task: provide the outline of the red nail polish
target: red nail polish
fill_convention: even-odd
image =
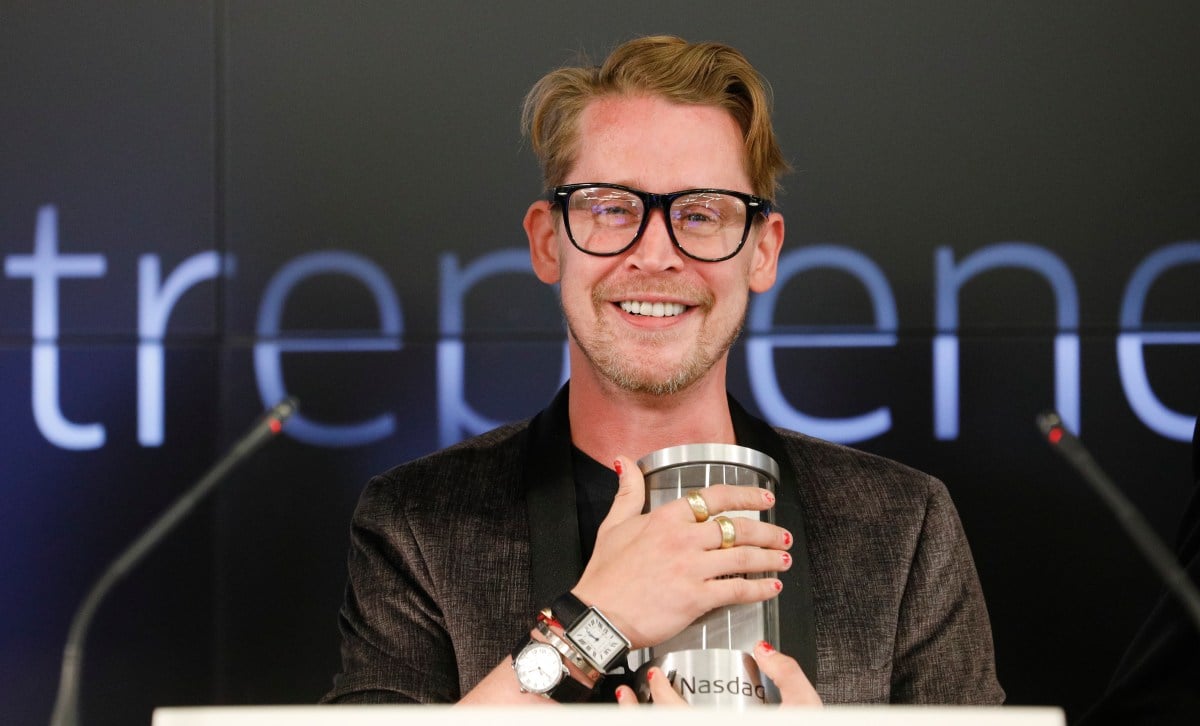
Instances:
[[[773,583],[773,587],[776,592],[781,592],[783,585],[781,581],[777,580]]]
[[[784,552],[782,555],[782,559],[784,566],[790,566],[792,559],[789,553]]]
[[[776,500],[774,494],[769,491],[764,491],[763,496],[765,500],[768,504],[774,504]]]
[[[651,669],[647,671],[647,681],[649,681],[653,680],[655,673],[656,672],[652,669]]]
[[[623,474],[623,468],[620,460],[614,460],[614,469],[619,476]]]
[[[767,653],[771,653],[776,652],[772,645],[768,642],[764,640],[759,642],[759,646],[763,651]]]
[[[790,532],[784,531],[783,539],[785,546],[790,546],[792,543],[792,536]]]

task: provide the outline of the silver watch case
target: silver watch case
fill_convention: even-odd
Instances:
[[[565,678],[570,677],[568,668],[563,662],[561,654],[550,644],[535,640],[531,640],[513,659],[512,665],[522,692],[533,693],[549,698],[551,693]]]
[[[589,607],[585,613],[565,631],[566,637],[585,658],[601,673],[608,673],[616,663],[625,657],[631,645],[629,640],[595,607]]]

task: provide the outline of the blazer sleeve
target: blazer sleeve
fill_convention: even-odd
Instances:
[[[900,608],[892,676],[892,702],[914,703],[1000,704],[1004,701],[1004,693],[997,679],[989,618],[969,547],[956,510],[943,483],[934,480],[935,486],[931,489]]]
[[[327,703],[451,703],[460,697],[454,650],[439,607],[434,582],[425,564],[426,558],[411,530],[401,494],[406,488],[387,478],[377,477],[367,484],[352,521],[346,592],[340,614],[342,671],[334,678],[334,687],[321,701]]]

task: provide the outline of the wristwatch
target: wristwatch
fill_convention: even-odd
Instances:
[[[549,644],[556,648],[567,660],[582,672],[585,677],[593,682],[593,689],[605,675],[595,668],[573,645],[558,636],[550,626],[562,627],[560,622],[555,619],[550,608],[544,608],[539,614],[537,620],[537,628]]]
[[[608,673],[613,666],[624,659],[632,643],[597,609],[586,605],[569,591],[558,597],[551,606],[552,613],[563,625],[566,637],[600,673]]]
[[[577,703],[587,700],[591,694],[591,690],[572,677],[559,652],[551,645],[536,640],[529,636],[524,636],[512,653],[512,665],[522,692],[534,693],[564,703]]]

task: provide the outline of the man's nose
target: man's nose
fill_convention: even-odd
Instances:
[[[665,212],[660,209],[650,210],[650,216],[643,234],[632,249],[628,258],[630,263],[640,269],[652,271],[679,268],[683,263],[683,257],[671,238],[668,226],[670,222]]]

